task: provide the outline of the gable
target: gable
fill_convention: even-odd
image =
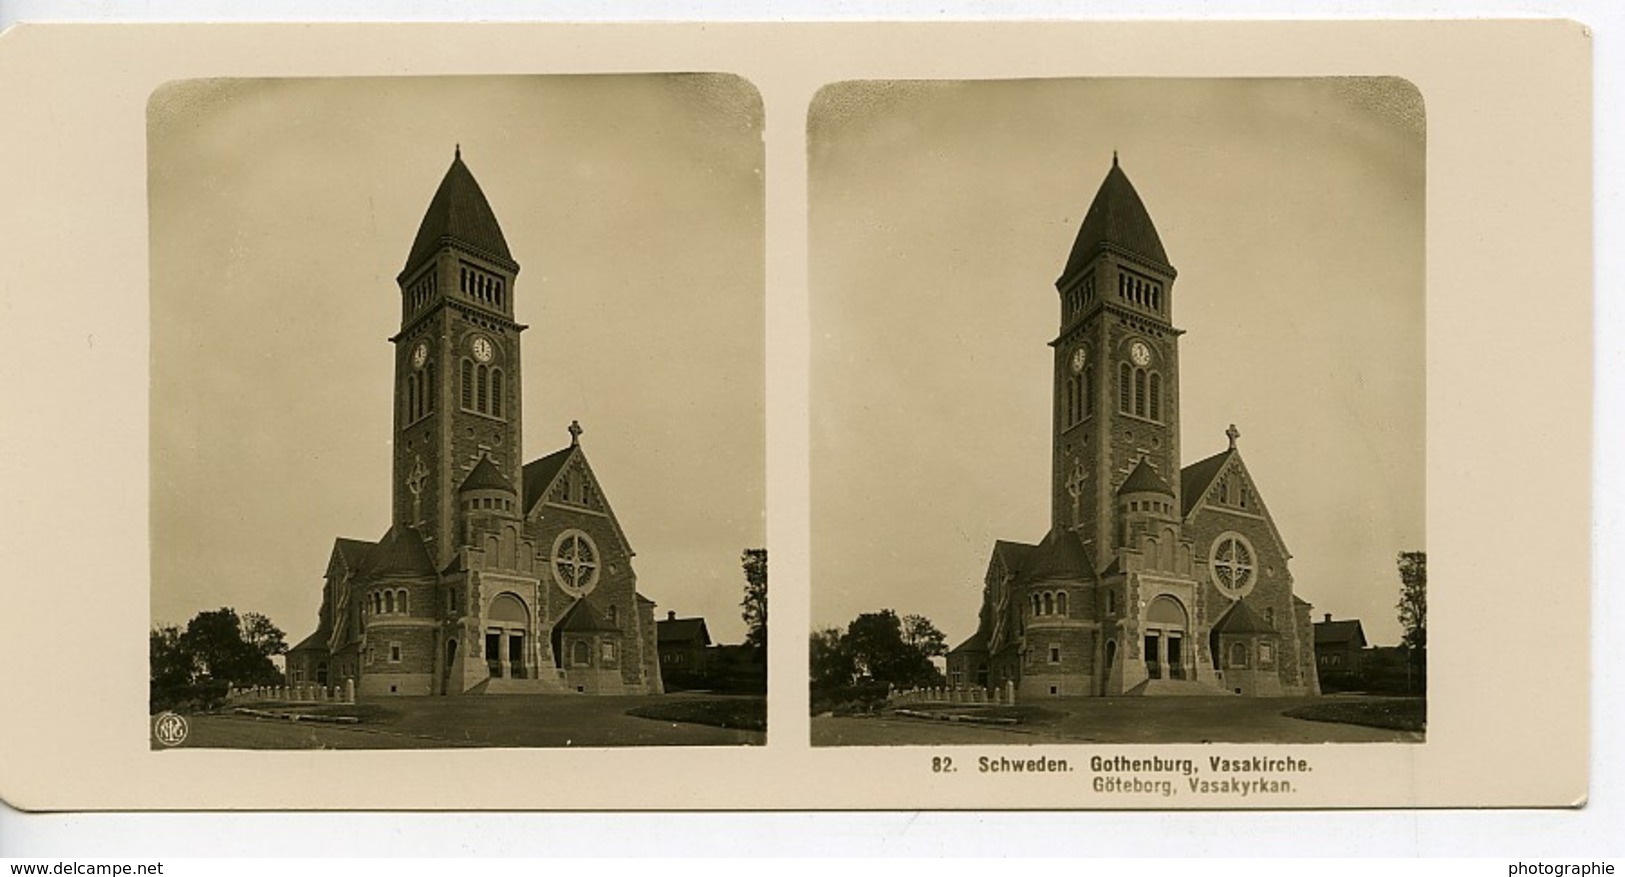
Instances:
[[[604,517],[616,539],[627,556],[632,557],[635,553],[580,445],[572,445],[526,465],[523,470],[525,515],[527,521],[536,521],[543,517],[547,508],[551,508]]]
[[[1238,450],[1232,449],[1187,468],[1181,479],[1192,486],[1202,484],[1200,491],[1186,492],[1181,501],[1187,510],[1186,521],[1187,527],[1207,516],[1234,522],[1235,526],[1227,525],[1230,530],[1245,526],[1246,521],[1256,522],[1267,534],[1284,560],[1289,560],[1292,555],[1274,522]],[[1203,467],[1194,478],[1185,473]],[[1210,465],[1217,460],[1219,465]]]
[[[340,537],[335,539],[325,577],[334,580],[341,580],[347,575],[352,574],[361,568],[369,553],[377,546],[373,542]]]

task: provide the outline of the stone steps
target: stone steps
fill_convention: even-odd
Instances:
[[[1211,683],[1200,680],[1148,679],[1123,693],[1127,696],[1236,696],[1231,692],[1219,688]]]

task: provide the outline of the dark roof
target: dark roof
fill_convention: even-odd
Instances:
[[[413,269],[432,256],[446,242],[454,241],[481,255],[494,258],[516,268],[497,220],[479,185],[461,158],[459,149],[433,197],[421,222],[403,272]]]
[[[619,631],[618,627],[608,622],[587,600],[578,598],[575,603],[565,614],[555,626],[555,630],[573,632],[598,632]]]
[[[972,652],[987,652],[989,636],[986,631],[979,629],[974,635],[950,650],[949,654]]]
[[[1147,492],[1156,493],[1172,497],[1173,491],[1166,482],[1148,462],[1143,457],[1118,490],[1118,495]]]
[[[1003,540],[995,540],[994,553],[1002,558],[1005,565],[1010,572],[1014,573],[1019,572],[1030,556],[1036,546],[1030,544]]]
[[[635,593],[635,599],[641,604],[646,604],[650,606],[658,605],[653,600],[640,593]]]
[[[572,445],[526,464],[523,468],[523,497],[522,502],[526,515],[530,512],[562,469],[576,447]]]
[[[327,631],[320,628],[287,651],[291,652],[310,649],[320,649],[325,651],[326,647],[325,642],[327,638]]]
[[[657,642],[662,643],[690,642],[699,641],[705,645],[709,645],[711,641],[705,621],[702,617],[661,620],[657,622]]]
[[[436,570],[420,535],[413,526],[396,523],[379,541],[375,550],[370,553],[362,572],[366,576],[389,575],[409,575],[436,576]]]
[[[1363,649],[1367,644],[1361,623],[1358,619],[1315,622],[1314,627],[1314,645],[1339,645],[1353,643]]]
[[[1128,251],[1157,265],[1171,268],[1158,234],[1140,197],[1120,167],[1114,154],[1112,167],[1099,188],[1083,220],[1060,281],[1064,282],[1085,266],[1103,245],[1110,244]]]
[[[367,557],[377,545],[370,541],[339,537],[335,539],[335,550],[341,557],[351,571],[355,571],[365,564]]]
[[[1210,457],[1184,467],[1181,472],[1181,487],[1182,515],[1188,515],[1235,451],[1233,447]]]
[[[1213,633],[1243,634],[1262,633],[1276,633],[1275,628],[1267,622],[1248,606],[1244,600],[1234,602],[1232,606],[1214,625],[1212,629]]]
[[[497,468],[487,455],[482,454],[479,460],[459,488],[459,492],[478,490],[500,490],[513,493],[514,487]]]
[[[1095,577],[1092,562],[1076,533],[1070,530],[1051,531],[1029,555],[1026,564],[1021,573],[1021,580],[1032,582],[1055,579],[1070,579],[1091,582]]]

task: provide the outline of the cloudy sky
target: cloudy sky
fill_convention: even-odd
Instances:
[[[742,79],[674,76],[192,81],[161,88],[149,105],[152,341],[153,621],[183,623],[196,611],[226,606],[268,614],[295,642],[315,628],[323,572],[335,536],[375,539],[389,526],[392,354],[388,338],[399,325],[397,274],[456,144],[488,197],[521,270],[513,293],[525,340],[523,452],[530,460],[567,445],[570,420],[582,422],[584,448],[635,549],[639,588],[665,611],[704,616],[718,641],[740,641],[741,549],[764,544],[763,121],[759,97]]]
[[[1118,150],[1177,270],[1174,323],[1181,328],[1182,446],[1186,465],[1224,449],[1227,424],[1239,426],[1241,451],[1290,550],[1297,593],[1321,612],[1360,619],[1374,644],[1398,642],[1396,552],[1424,547],[1424,122],[1421,96],[1400,80],[1090,80],[839,84],[822,90],[809,116],[812,354],[812,623],[842,625],[859,613],[884,607],[931,617],[956,643],[974,631],[986,558],[996,537],[1036,543],[1048,528],[1051,350],[1060,311],[1054,286],[1085,211]]]

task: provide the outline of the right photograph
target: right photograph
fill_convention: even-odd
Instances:
[[[1402,78],[1120,79],[841,82],[821,89],[809,112],[812,619],[810,695],[813,745],[1279,742],[1296,743],[1422,742],[1426,733],[1427,651],[1425,509],[1425,112],[1423,95]]]

